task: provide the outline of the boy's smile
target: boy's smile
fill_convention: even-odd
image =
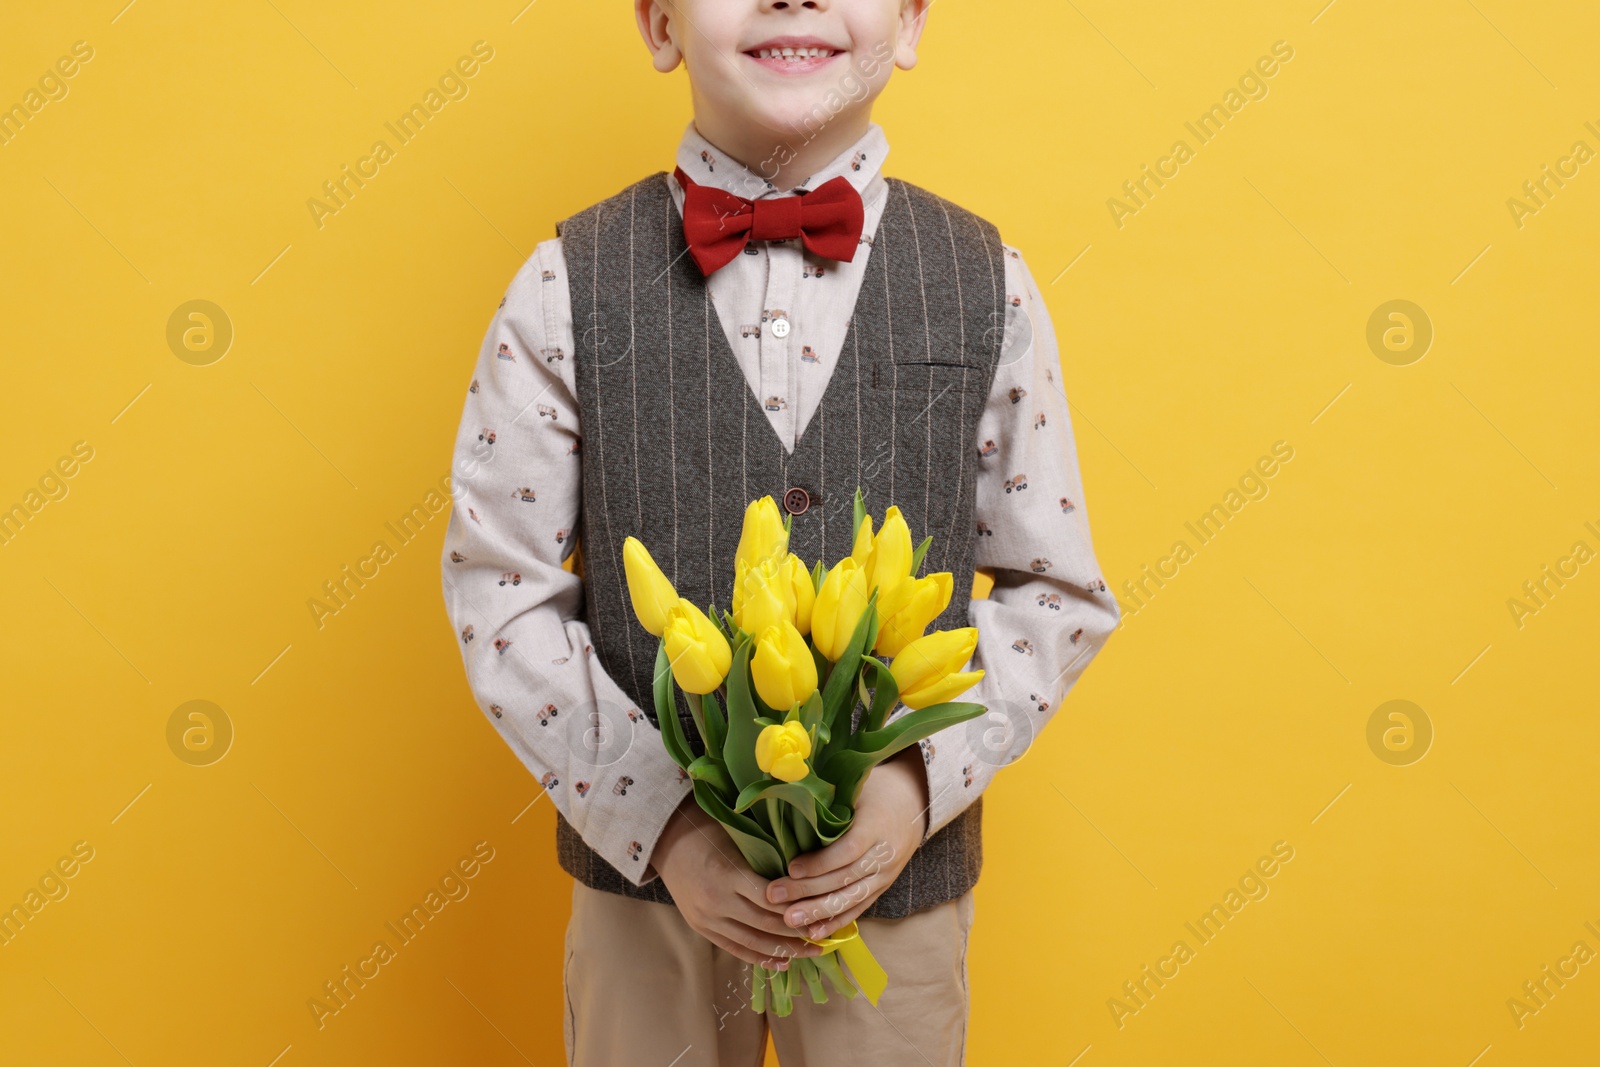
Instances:
[[[807,74],[829,66],[846,50],[815,37],[805,36],[783,36],[772,38],[741,52],[761,68],[787,76]]]

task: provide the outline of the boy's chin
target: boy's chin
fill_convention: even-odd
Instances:
[[[810,140],[829,126],[851,123],[860,107],[853,103],[840,109],[837,97],[831,98],[824,92],[793,92],[765,95],[759,100],[748,101],[740,119],[745,125],[771,132],[787,140]]]

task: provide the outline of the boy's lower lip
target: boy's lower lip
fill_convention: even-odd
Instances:
[[[827,56],[813,57],[799,60],[780,58],[763,59],[750,53],[742,53],[757,65],[774,72],[786,75],[808,74],[822,68],[840,58],[845,53],[837,51]]]

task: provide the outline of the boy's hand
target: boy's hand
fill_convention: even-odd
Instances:
[[[764,904],[768,881],[753,871],[719,824],[700,810],[692,793],[686,797],[663,830],[650,859],[688,925],[698,933],[745,962],[786,970],[790,957],[818,955],[820,951],[786,927],[780,914]]]
[[[850,829],[831,845],[799,857],[790,864],[789,876],[768,882],[765,906],[783,914],[786,923],[808,938],[822,939],[855,919],[897,878],[926,834],[929,802],[927,783],[920,746],[911,746],[875,767],[863,786]]]

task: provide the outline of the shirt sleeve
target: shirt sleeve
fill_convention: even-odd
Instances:
[[[986,675],[960,699],[985,704],[987,714],[922,741],[929,788],[928,837],[945,827],[979,796],[999,769],[1021,758],[1120,621],[1119,610],[1095,558],[1055,336],[1044,300],[1019,253],[1006,247],[1007,319],[1000,360],[978,432],[979,467],[975,492],[975,566],[993,570],[994,585],[989,598],[971,600],[968,620],[980,631],[970,670],[982,668]]]
[[[649,862],[656,840],[692,784],[666,752],[658,732],[596,660],[582,612],[584,583],[562,565],[574,550],[581,511],[581,449],[572,367],[573,331],[564,257],[558,239],[542,243],[513,279],[486,333],[467,392],[452,463],[453,506],[442,553],[443,594],[471,691],[482,711],[587,844],[638,886],[658,876]]]

